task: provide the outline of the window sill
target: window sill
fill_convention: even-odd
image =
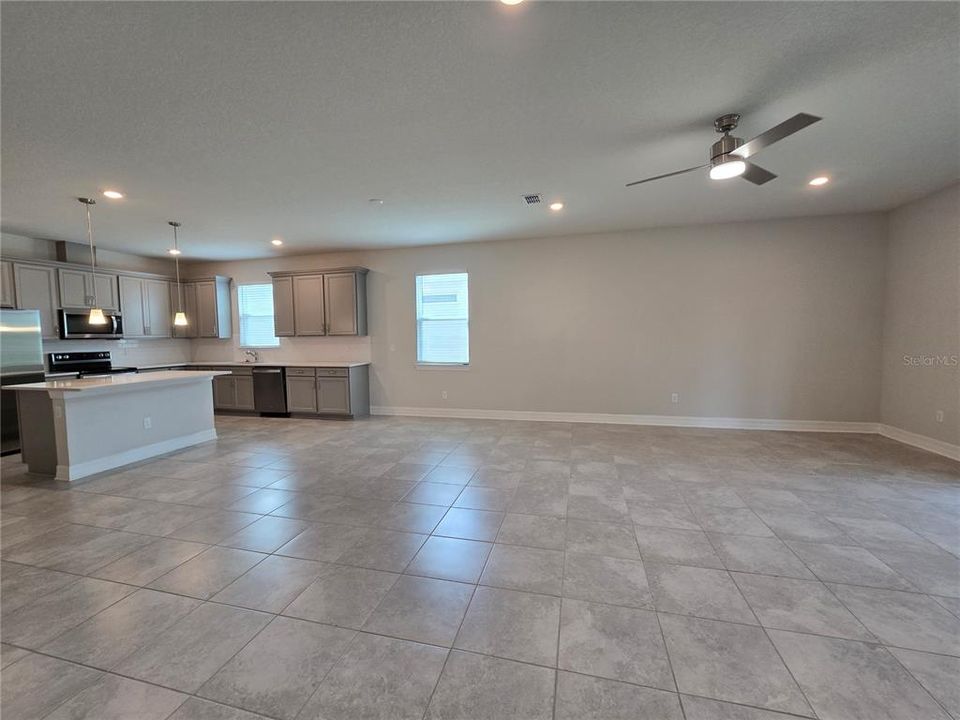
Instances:
[[[414,365],[416,370],[429,371],[441,371],[445,370],[464,371],[468,371],[470,367],[469,363],[424,363],[418,362]]]

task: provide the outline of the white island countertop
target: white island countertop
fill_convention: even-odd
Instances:
[[[143,374],[125,373],[94,377],[53,379],[43,382],[22,384],[8,387],[17,392],[69,392],[98,393],[140,389],[145,386],[157,386],[164,384],[183,383],[216,376],[230,374],[224,371],[201,371],[185,370],[181,371],[171,370]]]

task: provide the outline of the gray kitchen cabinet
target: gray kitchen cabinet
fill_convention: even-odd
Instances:
[[[177,338],[198,338],[197,311],[197,302],[196,285],[182,282],[179,291],[175,283],[171,283],[171,305],[174,313],[182,307],[187,320],[187,326],[173,326],[173,336]]]
[[[15,307],[16,301],[14,291],[14,287],[13,264],[8,261],[0,261],[0,307],[9,308]]]
[[[317,336],[325,334],[323,275],[314,276],[295,276],[293,280],[295,333],[299,336]]]
[[[274,314],[274,335],[278,337],[295,336],[293,277],[272,278]]]
[[[173,317],[170,302],[169,282],[163,280],[145,279],[143,283],[143,294],[145,301],[146,335],[152,337],[170,337],[172,332],[172,321]]]
[[[235,382],[235,406],[237,410],[255,411],[253,379],[252,375],[238,375],[233,378]]]
[[[119,279],[120,305],[123,323],[123,333],[125,337],[140,337],[145,335],[145,317],[143,283],[142,278],[121,275]],[[63,273],[61,270],[61,287],[63,287],[62,281]]]
[[[39,311],[42,335],[45,338],[58,338],[59,332],[57,310],[59,306],[57,290],[56,269],[51,267],[14,262],[13,266],[16,307],[20,309],[35,309]]]
[[[231,372],[231,375],[222,375],[213,377],[213,386],[214,406],[215,410],[230,410],[251,411],[255,410],[252,370],[250,367],[221,367],[215,366],[209,369]]]
[[[316,378],[317,392],[317,413],[324,414],[349,415],[351,411],[349,385],[349,379],[345,377],[321,377]]]
[[[84,308],[93,307],[95,303],[104,310],[115,311],[120,307],[119,298],[118,279],[117,274],[97,272],[95,277],[92,272],[71,268],[59,268],[58,273],[58,283],[60,295],[60,306],[66,308]]]
[[[292,368],[288,370],[286,379],[287,405],[289,412],[309,413],[317,414],[317,402],[316,379],[313,373],[300,375],[293,374],[289,371],[297,369]]]
[[[197,337],[226,339],[232,336],[231,303],[229,285],[231,279],[221,276],[192,280],[191,284],[195,285],[196,299]]]
[[[270,273],[273,283],[275,332],[277,336],[355,336],[367,334],[366,283],[367,269],[355,267],[299,272],[286,271]]]
[[[214,405],[215,409],[236,409],[236,386],[234,377],[231,375],[223,375],[213,377],[213,383]]]

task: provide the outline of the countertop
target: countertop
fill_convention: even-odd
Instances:
[[[370,362],[350,361],[299,361],[273,362],[263,361],[254,363],[250,362],[230,361],[190,361],[192,362],[179,363],[175,362],[138,366],[138,370],[146,370],[176,366],[191,367],[199,366],[206,367],[214,366],[221,367],[294,367],[317,368],[350,368],[370,365]]]
[[[159,371],[145,374],[126,373],[103,376],[49,380],[45,382],[14,385],[5,388],[19,392],[96,392],[119,391],[150,385],[157,385],[205,380],[215,376],[229,374],[224,371]]]

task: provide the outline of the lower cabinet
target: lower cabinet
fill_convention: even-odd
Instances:
[[[300,413],[352,417],[369,415],[369,377],[367,365],[349,368],[287,368],[286,386],[288,410],[292,413]]]
[[[231,370],[231,375],[214,376],[213,383],[214,406],[215,410],[228,410],[251,411],[255,410],[252,374],[250,368],[222,368]]]
[[[318,413],[316,381],[315,377],[312,373],[308,376],[292,376],[288,374],[286,379],[287,407],[289,412],[308,413]]]

